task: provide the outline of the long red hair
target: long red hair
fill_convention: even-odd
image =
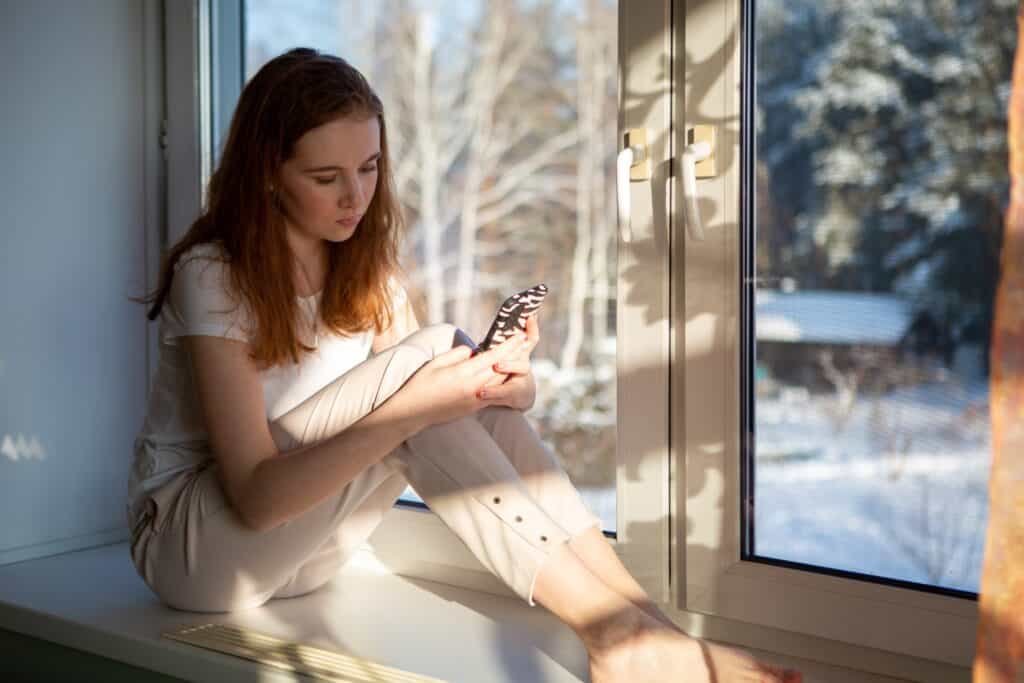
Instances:
[[[376,117],[380,125],[380,155],[375,195],[354,234],[343,243],[328,243],[328,267],[320,311],[325,325],[336,334],[348,334],[373,328],[377,334],[389,328],[394,317],[388,280],[403,274],[397,256],[404,226],[391,172],[382,102],[360,72],[341,58],[306,48],[295,48],[267,62],[243,88],[218,165],[210,180],[203,209],[188,231],[163,257],[157,290],[136,302],[153,304],[146,317],[156,320],[170,289],[175,265],[182,254],[200,243],[220,243],[230,269],[229,296],[239,305],[244,302],[255,326],[250,357],[262,368],[278,365],[313,349],[300,341],[295,329],[299,311],[293,276],[293,261],[286,236],[283,216],[274,208],[269,190],[281,165],[292,155],[296,141],[311,129],[345,116]]]

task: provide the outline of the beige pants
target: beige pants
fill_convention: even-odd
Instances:
[[[259,533],[242,525],[225,498],[217,476],[217,464],[211,459],[201,468],[182,473],[150,494],[141,517],[133,525],[131,555],[139,574],[165,605],[184,610],[222,612],[258,606],[273,598],[294,597],[326,584],[369,536],[409,484],[484,566],[533,607],[534,577],[556,546],[602,522],[587,509],[556,458],[519,411],[491,405],[470,416],[422,430],[362,473],[337,494],[275,529]],[[398,344],[364,361],[270,425],[275,442],[282,451],[330,438],[378,407],[428,360],[451,348],[455,327],[443,323],[420,329]]]

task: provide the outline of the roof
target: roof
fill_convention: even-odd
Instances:
[[[783,292],[773,290],[757,289],[755,327],[757,341],[845,344],[896,345],[905,334],[912,320],[913,311],[910,302],[903,298],[893,294],[837,291],[805,291]]]

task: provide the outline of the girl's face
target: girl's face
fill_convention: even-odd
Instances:
[[[378,178],[377,161],[380,155],[380,127],[376,115],[369,118],[340,118],[308,131],[296,143],[292,157],[282,164],[279,174],[279,195],[289,235],[300,242],[315,245],[321,240],[341,242],[351,237],[373,198]]]

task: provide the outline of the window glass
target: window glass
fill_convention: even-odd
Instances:
[[[988,354],[1005,205],[1008,198],[1006,112],[1016,31],[1016,3],[1005,0],[761,0],[756,15],[756,162],[750,174],[757,228],[749,233],[748,345],[748,427],[754,430],[753,448],[746,461],[752,500],[747,502],[746,547],[750,557],[799,563],[971,594],[978,591],[984,542],[990,450]]]
[[[609,532],[615,530],[616,356],[616,252],[614,171],[617,113],[617,6],[611,1],[468,0],[461,2],[416,2],[345,0],[249,0],[244,4],[246,81],[271,58],[297,45],[316,48],[345,58],[362,71],[384,101],[390,148],[399,197],[409,226],[404,264],[414,279],[412,295],[421,325],[449,321],[482,340],[500,303],[509,295],[543,281],[550,289],[539,315],[541,341],[532,358],[538,391],[535,407],[525,414]],[[402,499],[421,501],[410,486]]]

